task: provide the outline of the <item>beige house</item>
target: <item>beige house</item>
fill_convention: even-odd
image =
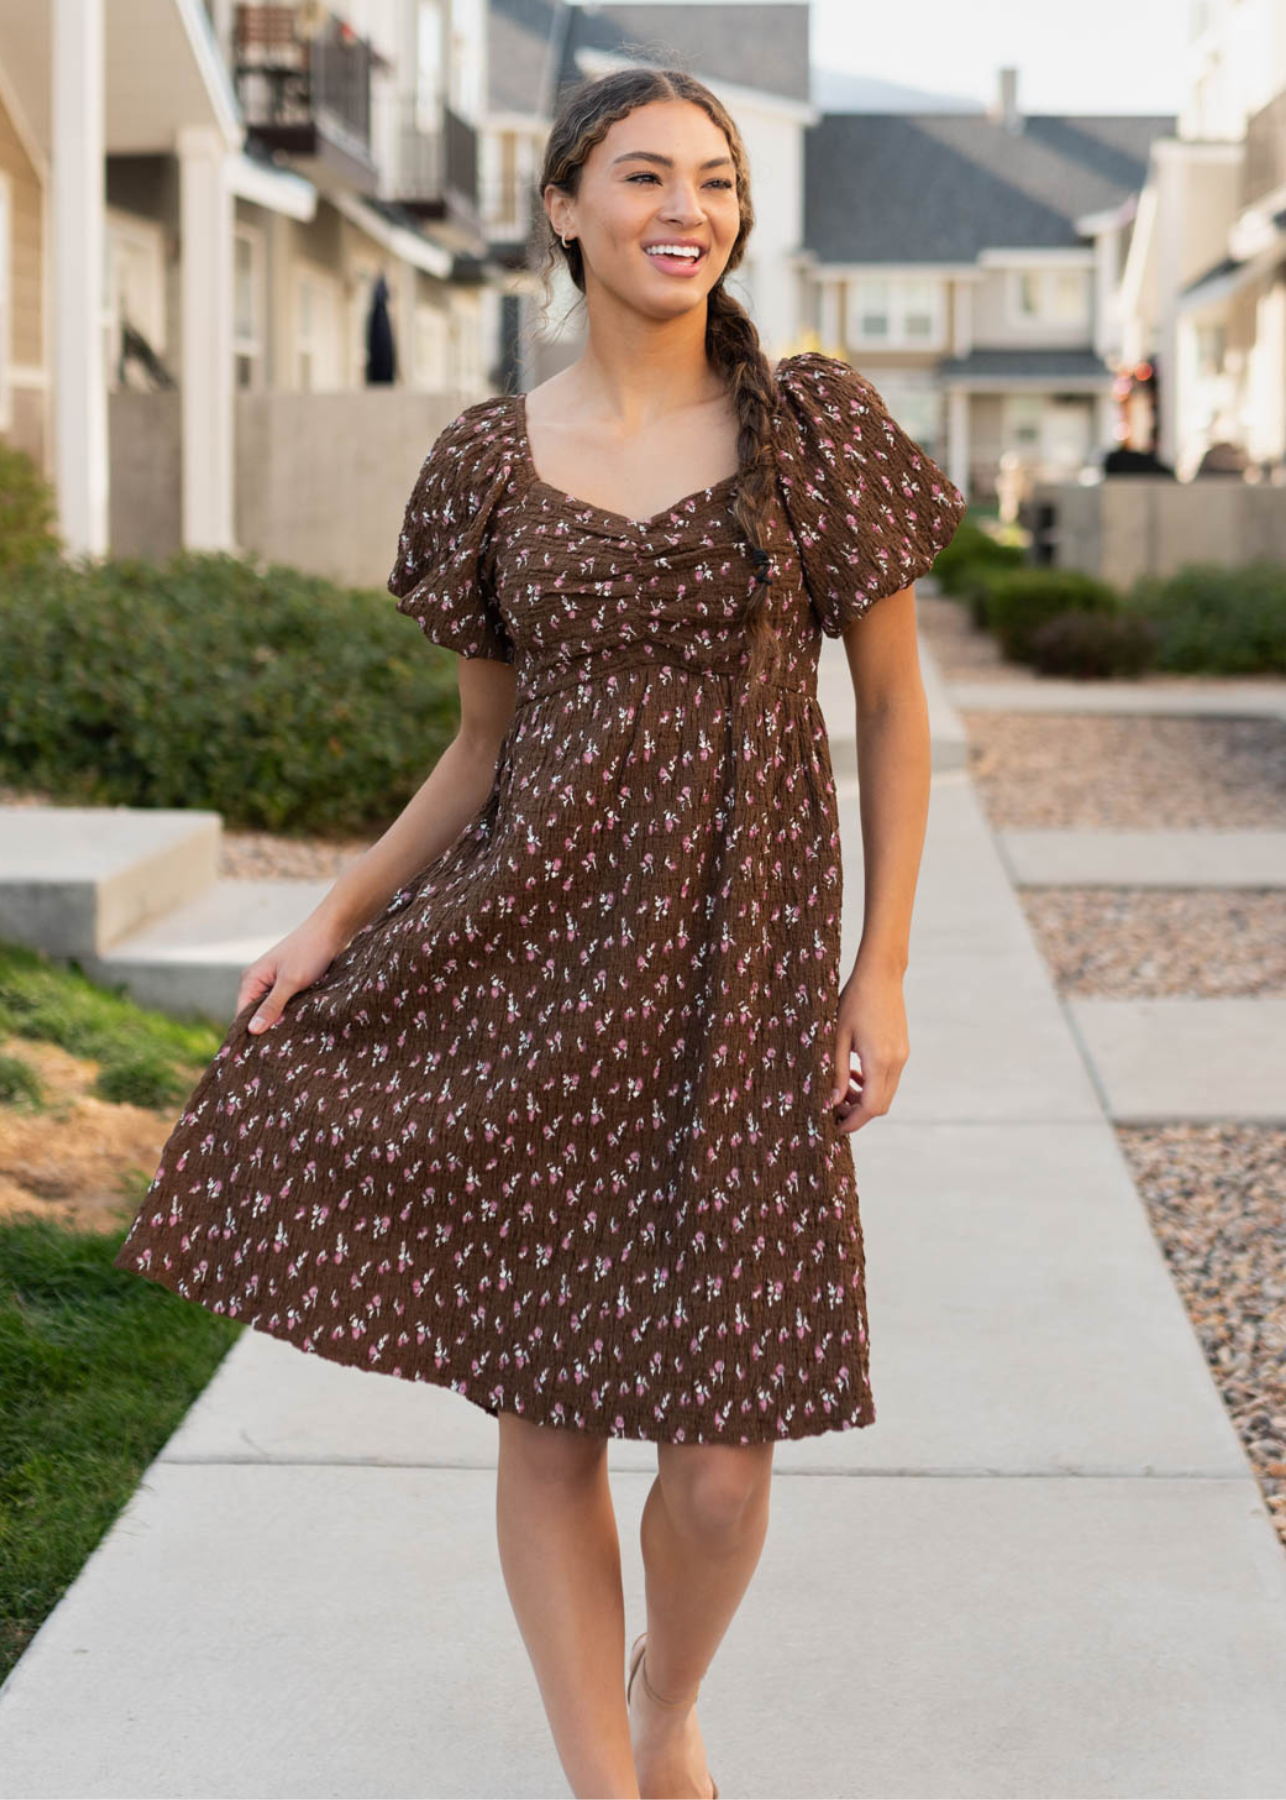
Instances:
[[[1272,479],[1286,478],[1286,7],[1278,0],[1192,0],[1188,23],[1189,90],[1175,131],[1154,145],[1138,203],[1138,216],[1121,286],[1122,335],[1127,361],[1154,360],[1159,370],[1158,436],[1161,456],[1184,478],[1195,473],[1215,444],[1233,445],[1253,474]]]
[[[1169,134],[1174,120],[1148,116],[1027,114],[1021,104],[1018,69],[1001,68],[991,106],[979,111],[827,113],[808,138],[805,309],[825,350],[844,357],[871,377],[899,420],[967,494],[992,494],[1008,474],[1021,481],[1076,479],[1118,441],[1116,374],[1120,353],[1119,276],[1129,251],[1136,198],[1154,141]]]

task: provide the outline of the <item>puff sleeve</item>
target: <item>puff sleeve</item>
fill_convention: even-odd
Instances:
[[[495,596],[487,559],[491,515],[507,483],[509,471],[501,420],[494,402],[485,401],[468,408],[440,433],[422,464],[406,506],[395,562],[386,585],[397,600],[397,610],[415,619],[428,639],[463,656],[513,662],[515,653]]]
[[[903,589],[927,572],[954,535],[967,507],[964,496],[892,418],[874,385],[845,362],[813,351],[784,359],[778,366],[777,463],[782,501],[798,548],[805,584],[825,635],[837,637],[880,598]]]

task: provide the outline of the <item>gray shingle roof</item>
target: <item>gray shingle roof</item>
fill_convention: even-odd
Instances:
[[[1044,248],[1082,245],[1074,220],[1081,214],[1117,204],[1144,184],[1151,142],[1174,131],[1173,117],[1028,115],[1015,133],[983,114],[828,114],[805,134],[805,247],[822,263],[973,262],[981,250],[999,245]]]
[[[558,0],[490,0],[487,9],[487,106],[490,111],[546,116],[549,84],[557,18],[569,10]]]
[[[704,80],[722,80],[807,103],[810,91],[808,4],[755,5],[605,4],[572,9],[556,79],[558,90],[584,79],[575,62],[576,50],[587,48],[630,54],[629,46],[648,62],[671,63]]]
[[[959,377],[994,382],[998,380],[1033,381],[1043,384],[1060,381],[1103,382],[1110,380],[1113,372],[1093,350],[1069,347],[1052,349],[1024,348],[1019,349],[979,348],[961,357],[944,357],[934,365],[936,374],[942,378]]]

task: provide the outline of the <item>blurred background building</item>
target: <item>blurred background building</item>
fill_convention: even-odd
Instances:
[[[1243,468],[1276,480],[1286,460],[1286,0],[1175,0],[1176,29],[1189,32],[1189,91],[1178,117],[1024,114],[1019,68],[998,67],[992,104],[927,111],[824,110],[805,5],[565,5],[556,0],[0,0],[0,435],[30,452],[55,482],[63,532],[73,549],[161,554],[175,547],[245,548],[361,581],[389,562],[390,529],[427,444],[462,406],[497,389],[531,388],[579,352],[583,317],[561,276],[547,310],[533,250],[544,215],[536,185],[547,127],[565,86],[632,61],[679,62],[718,91],[748,141],[758,221],[747,261],[729,278],[774,357],[812,346],[846,358],[871,377],[902,424],[974,499],[1015,482],[1093,475],[1114,447],[1153,453],[1185,478],[1225,443]]]

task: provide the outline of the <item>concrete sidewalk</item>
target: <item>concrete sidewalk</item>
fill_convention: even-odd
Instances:
[[[853,1138],[863,1204],[878,1422],[867,1430],[778,1445],[770,1534],[755,1581],[703,1686],[701,1723],[725,1800],[751,1796],[1286,1796],[1286,1561],[959,757],[959,730],[935,682],[933,803],[907,985],[913,1051],[891,1112]],[[0,1796],[553,1796],[567,1793],[495,1559],[493,1423],[459,1397],[303,1357],[290,1346],[247,1332],[0,1693]],[[862,902],[852,693],[841,646],[826,644],[823,687],[845,828],[846,968],[857,946]],[[610,1455],[626,1571],[629,1635],[644,1623],[637,1526],[656,1457],[650,1445],[613,1443]]]

